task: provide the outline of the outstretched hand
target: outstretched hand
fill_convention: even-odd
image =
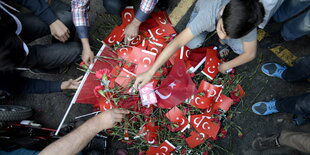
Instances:
[[[63,81],[61,84],[61,90],[72,89],[78,89],[79,86],[83,77],[84,76],[82,76],[78,77],[79,78],[72,80],[74,79],[70,79],[66,81]]]
[[[137,76],[137,77],[134,83],[133,88],[134,90],[138,90],[148,83],[152,79],[153,75],[153,74],[150,70],[148,71],[147,71],[138,75]]]
[[[124,39],[126,45],[127,43],[127,46],[130,42],[131,41],[137,36],[139,31],[139,27],[141,23],[139,20],[135,19],[129,24],[128,24],[124,31],[125,38]]]
[[[126,114],[129,114],[129,111],[122,109],[112,109],[101,112],[98,116],[97,114],[96,118],[98,119],[99,124],[96,125],[100,126],[100,130],[106,129],[114,127],[117,123],[122,121]]]

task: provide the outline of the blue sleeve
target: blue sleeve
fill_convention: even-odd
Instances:
[[[16,0],[16,1],[24,6],[30,10],[43,21],[47,24],[49,25],[51,24],[58,19],[57,17],[51,9],[48,4],[45,0]]]
[[[148,19],[149,15],[149,14],[144,12],[139,8],[137,12],[136,13],[135,18],[139,20],[141,22],[143,22]]]
[[[80,39],[84,38],[88,38],[89,34],[88,36],[88,26],[76,26],[76,30]]]

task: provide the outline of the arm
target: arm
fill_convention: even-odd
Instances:
[[[158,1],[159,0],[142,0],[140,4],[140,7],[136,13],[134,20],[126,27],[124,32],[125,36],[125,42],[126,42],[132,38],[136,37],[138,35],[139,27],[143,21],[144,22],[147,19],[150,13],[152,12],[156,5]]]
[[[47,154],[60,154],[64,155],[71,154],[76,154],[80,152],[97,133],[101,131],[106,129],[111,128],[118,122],[121,122],[125,115],[129,113],[125,110],[117,109],[112,109],[103,112],[87,121],[82,125],[64,137],[56,141],[48,146],[41,152],[39,153],[42,155]]]
[[[70,36],[70,32],[68,28],[60,21],[49,6],[47,2],[44,0],[37,0],[33,1],[27,0],[17,0],[17,2],[18,2],[24,6],[29,9],[44,22],[49,26],[51,33],[56,39],[62,42],[63,42],[67,41]]]
[[[180,33],[174,40],[172,40],[162,52],[156,60],[151,68],[147,71],[137,76],[136,80],[133,86],[136,90],[139,89],[149,82],[154,74],[175,52],[183,46],[187,44],[188,42],[194,38],[194,36],[189,28],[188,27]]]
[[[250,42],[243,42],[244,53],[243,53],[237,57],[227,62],[220,65],[219,68],[218,68],[221,73],[226,74],[226,70],[239,66],[251,61],[256,57],[257,45],[257,40],[254,40]]]
[[[89,20],[89,16],[88,14],[89,10],[89,6],[90,0],[72,0],[71,3],[73,22],[76,28],[78,35],[81,40],[83,48],[82,55],[82,59],[87,65],[91,65],[89,64],[93,63],[94,55],[90,47],[88,36]]]

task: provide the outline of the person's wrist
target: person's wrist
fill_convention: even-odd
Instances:
[[[142,22],[135,18],[134,18],[132,22],[130,23],[133,24],[135,26],[139,27],[140,26]]]
[[[66,89],[65,84],[65,82],[63,81],[60,86],[61,90],[65,90]]]

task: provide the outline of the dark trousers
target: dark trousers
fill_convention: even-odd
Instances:
[[[120,15],[123,9],[127,6],[128,2],[128,0],[103,0],[103,5],[107,12],[114,15]]]
[[[53,0],[50,7],[58,18],[61,21],[67,26],[70,31],[71,37],[66,43],[60,43],[54,39],[52,44],[44,45],[35,45],[29,46],[28,44],[29,50],[29,54],[24,61],[23,65],[20,67],[35,69],[41,69],[45,70],[63,67],[74,62],[79,61],[82,49],[80,44],[76,42],[72,41],[75,33],[75,31],[69,6],[65,4],[58,0]],[[20,37],[27,43],[31,42],[38,38],[51,34],[49,26],[45,23],[38,17],[31,13],[22,13],[17,15],[22,24],[23,28]]]
[[[288,97],[280,99],[276,101],[276,106],[279,112],[290,113],[297,115],[309,116],[310,112],[310,93],[306,93],[306,94],[295,96]]]
[[[276,105],[277,109],[281,112],[289,113],[306,116],[310,114],[310,93],[306,93],[306,94],[296,96],[292,96],[280,99],[276,101]],[[300,80],[304,80],[308,78],[310,78],[310,56],[306,56],[301,58],[294,67],[288,67],[283,73],[283,77],[286,81],[291,82],[299,81]]]
[[[306,56],[301,58],[300,58],[296,64],[296,65],[292,67],[288,67],[283,73],[283,79],[289,82],[293,82],[303,80],[310,78],[310,56]]]

